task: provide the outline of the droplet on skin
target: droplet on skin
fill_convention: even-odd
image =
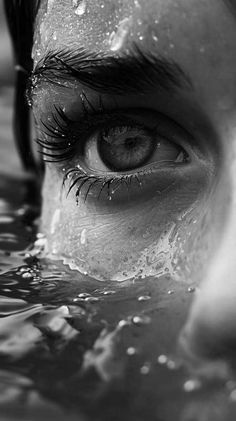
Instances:
[[[86,10],[86,6],[87,8],[86,1],[84,0],[79,1],[81,2],[75,1],[73,1],[73,6],[76,7],[75,14],[79,16],[85,15],[84,14]]]
[[[140,8],[141,7],[138,0],[134,0],[134,4],[136,8]]]
[[[158,37],[156,35],[152,35],[152,39],[156,42],[158,42]]]
[[[135,316],[132,318],[132,322],[136,325],[145,325],[150,323],[151,321],[150,317],[149,317],[145,315],[141,316]]]
[[[56,0],[48,0],[47,7],[47,12],[49,12],[50,13],[53,8],[55,1]]]
[[[85,245],[86,243],[86,233],[87,233],[86,229],[83,229],[81,233],[80,240],[81,245]]]
[[[86,298],[92,296],[90,294],[86,293],[80,293],[79,295],[78,293],[78,298]]]
[[[173,295],[174,294],[174,290],[169,290],[168,293],[168,295]]]
[[[187,293],[194,293],[195,292],[195,288],[193,287],[189,287],[187,291],[189,292]]]
[[[124,43],[130,27],[131,21],[131,19],[126,17],[120,22],[118,28],[116,32],[114,30],[111,34],[109,39],[110,49],[112,51],[117,51],[122,47]]]
[[[61,213],[60,209],[56,209],[56,210],[53,215],[51,223],[51,231],[50,229],[51,234],[54,234],[56,230],[58,224],[60,220],[60,217]]]
[[[120,328],[120,329],[130,324],[125,320],[120,320],[118,324],[118,328]]]
[[[140,302],[147,301],[151,299],[151,297],[147,295],[143,296],[138,297],[138,301]]]

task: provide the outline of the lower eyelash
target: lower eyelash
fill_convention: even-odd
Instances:
[[[92,175],[88,175],[84,173],[81,169],[77,168],[72,168],[65,173],[63,180],[63,188],[64,188],[68,179],[71,179],[69,183],[69,187],[67,193],[67,197],[74,188],[76,189],[75,195],[77,203],[80,195],[83,189],[84,199],[85,203],[90,192],[99,183],[99,191],[97,199],[99,199],[102,193],[106,188],[107,192],[107,199],[110,199],[123,184],[126,186],[128,193],[132,182],[137,182],[141,188],[141,183],[137,174],[132,174],[124,175],[113,177],[104,177]]]

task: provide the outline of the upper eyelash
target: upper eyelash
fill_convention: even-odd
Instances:
[[[99,96],[99,107],[97,111],[85,94],[83,90],[80,95],[83,116],[81,119],[79,126],[79,133],[77,128],[77,137],[73,136],[70,128],[75,122],[73,121],[67,116],[62,108],[54,105],[54,110],[51,115],[53,122],[46,122],[41,118],[41,127],[40,131],[42,136],[36,138],[35,141],[41,148],[39,152],[43,157],[45,162],[61,162],[73,157],[74,148],[77,143],[77,139],[79,135],[85,133],[83,132],[91,126],[91,115],[95,114],[97,115],[101,115],[106,111],[102,101],[101,96]],[[48,140],[48,138],[57,139],[57,142]],[[56,150],[60,152],[59,154],[55,155]],[[47,151],[53,151],[51,153]]]

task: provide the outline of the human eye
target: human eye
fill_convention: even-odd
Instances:
[[[190,134],[173,120],[160,112],[145,108],[116,109],[108,111],[101,105],[98,110],[88,102],[89,106],[83,108],[83,115],[76,120],[68,117],[62,108],[55,107],[51,117],[41,123],[42,128],[40,138],[37,140],[45,161],[56,165],[63,178],[63,186],[67,191],[67,195],[74,193],[77,203],[80,197],[85,201],[96,198],[102,202],[108,200],[113,203],[126,202],[131,199],[138,200],[144,193],[153,194],[167,188],[178,175],[178,171],[190,162],[189,141]]]

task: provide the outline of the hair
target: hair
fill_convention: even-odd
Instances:
[[[28,79],[33,67],[33,61],[31,56],[34,34],[34,24],[40,4],[40,0],[4,0],[5,11],[8,25],[13,47],[16,74],[15,79],[15,92],[14,115],[14,133],[15,139],[22,162],[26,170],[31,171],[36,171],[37,165],[36,165],[32,151],[31,133],[30,126],[30,109],[26,99],[26,92]]]

